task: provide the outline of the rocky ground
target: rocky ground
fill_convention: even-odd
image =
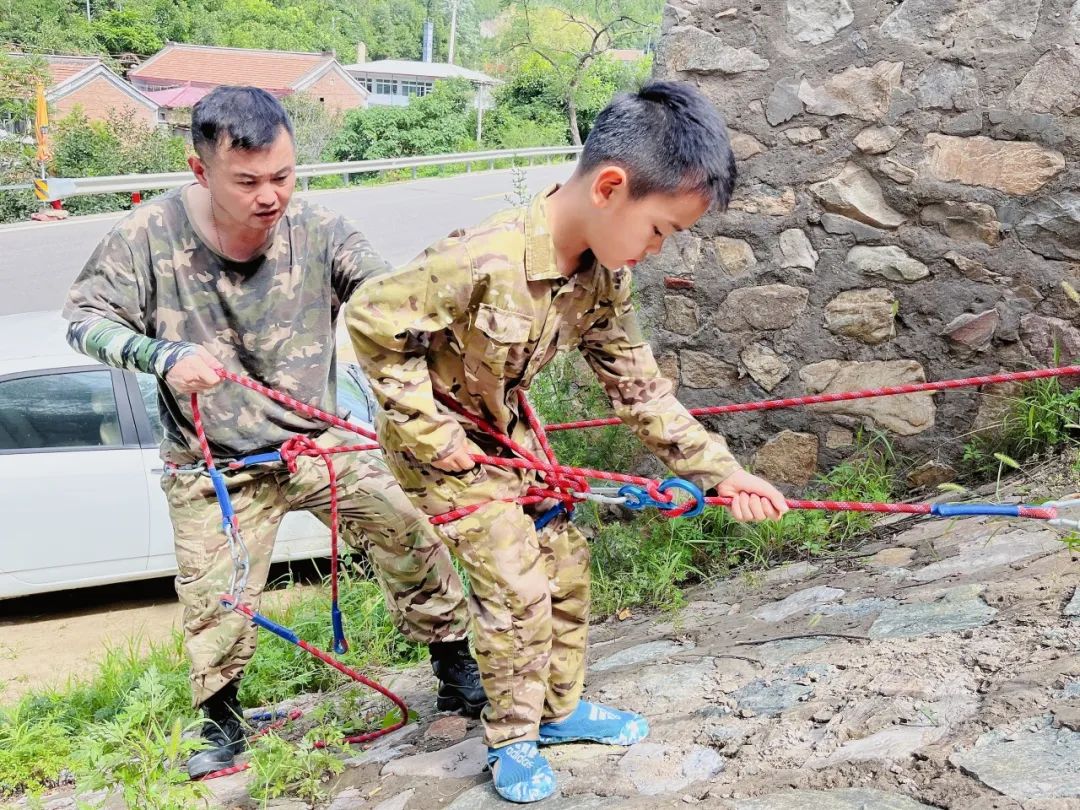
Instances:
[[[600,623],[592,636],[587,696],[648,715],[653,730],[648,741],[628,749],[574,744],[548,750],[561,792],[543,805],[547,810],[678,807],[692,805],[729,810],[915,810],[922,807],[967,810],[1061,810],[1080,807],[1080,558],[1062,542],[1063,534],[1032,521],[973,518],[950,520],[898,520],[880,528],[875,539],[851,557],[791,565],[755,578],[739,577],[697,588],[682,612]],[[484,749],[477,724],[435,713],[431,677],[424,666],[390,680],[422,719],[354,756],[333,788],[332,810],[502,809],[484,771]],[[219,806],[251,808],[246,773],[209,782]],[[55,810],[73,803],[60,795],[45,805]],[[301,803],[279,800],[270,806],[301,807]]]

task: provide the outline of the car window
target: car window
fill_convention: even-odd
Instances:
[[[49,374],[11,379],[0,382],[0,450],[23,450],[61,448],[119,446],[123,445],[116,400],[113,390],[111,373],[107,370]]]
[[[140,391],[155,441],[160,444],[164,435],[158,404],[158,387],[157,378],[150,374],[138,373],[137,378]]]

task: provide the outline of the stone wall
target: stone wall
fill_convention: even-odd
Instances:
[[[1057,344],[1065,361],[1080,357],[1080,169],[1080,0],[670,0],[655,75],[695,82],[726,115],[739,165],[738,191],[728,213],[706,216],[693,232],[670,238],[662,254],[640,267],[639,290],[660,363],[680,384],[680,398],[691,406],[854,389],[1050,365]],[[990,421],[988,392],[960,391],[728,417],[711,422],[757,470],[796,484],[850,452],[854,433],[863,425],[884,429],[903,451],[945,462],[959,454],[974,425]]]

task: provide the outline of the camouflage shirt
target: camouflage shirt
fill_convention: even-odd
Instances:
[[[177,360],[201,345],[233,372],[246,375],[304,402],[334,413],[336,397],[335,325],[339,309],[363,280],[389,269],[353,223],[321,207],[294,198],[272,236],[265,254],[242,264],[222,257],[192,222],[183,188],[144,204],[127,216],[103,239],[73,285],[63,313],[70,323],[69,340],[75,348],[110,365],[158,374],[159,406],[165,431],[162,456],[183,464],[201,458],[193,427],[188,396],[177,394],[161,379]],[[236,384],[225,382],[199,397],[204,422],[215,456],[235,457],[276,447],[296,432],[314,434],[325,427]]]
[[[528,208],[510,209],[469,230],[458,231],[428,249],[406,267],[366,283],[348,305],[345,318],[356,351],[386,416],[380,442],[388,449],[408,452],[421,462],[437,461],[465,439],[457,419],[435,403],[434,394],[447,395],[508,434],[518,421],[516,390],[525,388],[560,349],[580,349],[601,383],[619,415],[666,465],[704,487],[712,487],[739,468],[723,440],[709,434],[674,397],[672,383],[661,375],[649,345],[643,337],[631,299],[631,277],[629,269],[607,269],[595,261],[566,278],[559,271],[547,220],[546,201],[555,188],[540,194]]]

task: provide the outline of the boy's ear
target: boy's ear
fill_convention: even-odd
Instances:
[[[614,165],[608,165],[599,169],[594,176],[591,188],[592,203],[598,207],[605,207],[613,202],[620,194],[624,195],[628,193],[628,177],[626,171],[622,167]]]

